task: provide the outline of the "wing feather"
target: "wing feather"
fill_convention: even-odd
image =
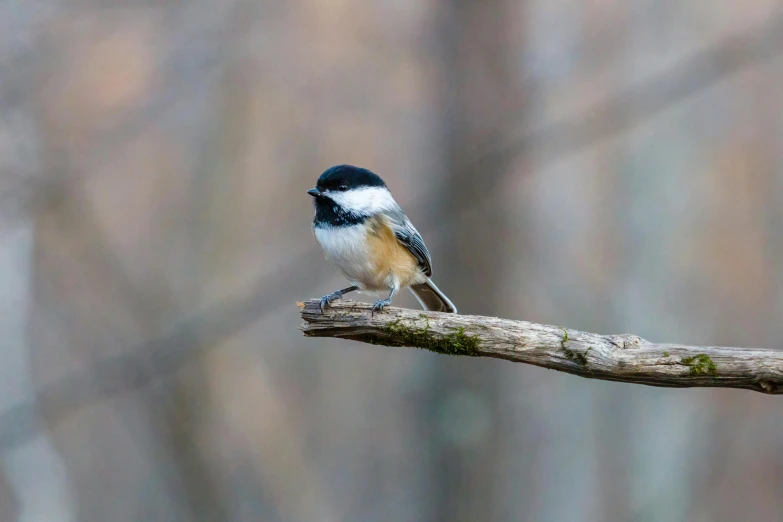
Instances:
[[[424,274],[429,278],[432,274],[432,263],[430,254],[424,242],[422,237],[404,213],[400,210],[386,213],[393,231],[396,237],[415,257]]]

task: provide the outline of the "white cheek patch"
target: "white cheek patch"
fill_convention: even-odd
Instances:
[[[384,187],[363,187],[346,191],[329,191],[328,197],[344,209],[357,214],[368,215],[373,215],[383,211],[396,209],[398,206],[394,200],[389,190]]]

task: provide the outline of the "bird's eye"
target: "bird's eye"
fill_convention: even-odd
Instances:
[[[342,191],[346,191],[349,188],[347,184],[343,183],[338,186],[338,190]]]

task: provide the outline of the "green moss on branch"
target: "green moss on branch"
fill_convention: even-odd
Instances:
[[[459,327],[452,333],[444,336],[434,335],[430,332],[429,321],[424,329],[401,324],[399,319],[382,328],[383,332],[397,345],[421,348],[446,355],[479,356],[479,338],[466,335],[464,327]]]
[[[690,375],[695,376],[708,374],[713,376],[717,376],[717,367],[708,355],[704,354],[698,354],[698,355],[681,359],[682,363],[690,368]]]

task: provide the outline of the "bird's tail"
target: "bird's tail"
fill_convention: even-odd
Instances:
[[[425,310],[457,314],[457,309],[451,301],[437,287],[429,278],[425,283],[411,285],[410,288],[416,298]]]

